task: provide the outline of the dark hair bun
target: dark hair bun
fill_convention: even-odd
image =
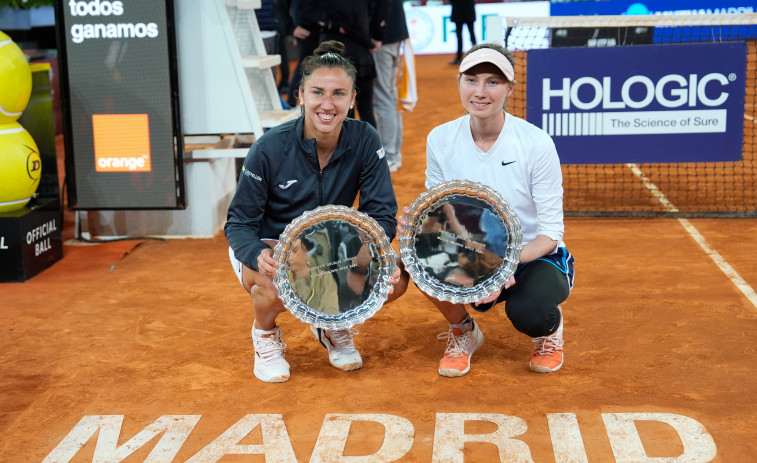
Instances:
[[[331,69],[340,68],[344,70],[348,75],[353,85],[353,91],[357,72],[353,63],[345,55],[346,48],[342,42],[333,40],[320,43],[311,55],[304,58],[301,64],[302,77],[300,83],[300,88],[304,87],[305,81],[318,69],[323,67]]]
[[[345,45],[341,42],[334,40],[328,40],[330,41],[325,41],[319,44],[317,48],[314,50],[313,55],[320,56],[329,53],[333,53],[337,54],[341,56],[345,56]]]

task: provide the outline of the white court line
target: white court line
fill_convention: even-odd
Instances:
[[[712,248],[706,240],[692,224],[686,218],[678,218],[678,221],[697,243],[733,283],[747,298],[752,304],[757,309],[757,294],[755,291],[716,250]],[[642,181],[645,186],[658,201],[670,212],[678,212],[678,210],[666,197],[659,189],[656,185],[652,183],[634,163],[626,164],[637,177]]]

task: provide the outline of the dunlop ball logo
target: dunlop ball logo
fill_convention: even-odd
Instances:
[[[26,162],[27,166],[27,174],[32,181],[34,182],[38,181],[41,175],[41,159],[39,153],[31,147],[24,145],[29,151]]]

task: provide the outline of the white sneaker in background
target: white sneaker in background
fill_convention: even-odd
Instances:
[[[327,330],[311,326],[311,330],[316,338],[323,346],[327,348],[330,362],[334,367],[344,371],[349,371],[358,369],[362,367],[362,359],[354,344],[353,336],[358,332],[352,328],[340,330]]]

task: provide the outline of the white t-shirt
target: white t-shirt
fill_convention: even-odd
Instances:
[[[426,189],[444,181],[465,179],[481,183],[497,190],[515,211],[521,224],[524,245],[541,233],[559,242],[558,246],[564,246],[562,240],[564,232],[562,201],[563,197],[562,176],[559,160],[554,143],[548,134],[525,120],[506,113],[504,126],[492,148],[486,153],[475,145],[470,128],[470,116],[466,115],[436,127],[428,135],[427,148]]]

